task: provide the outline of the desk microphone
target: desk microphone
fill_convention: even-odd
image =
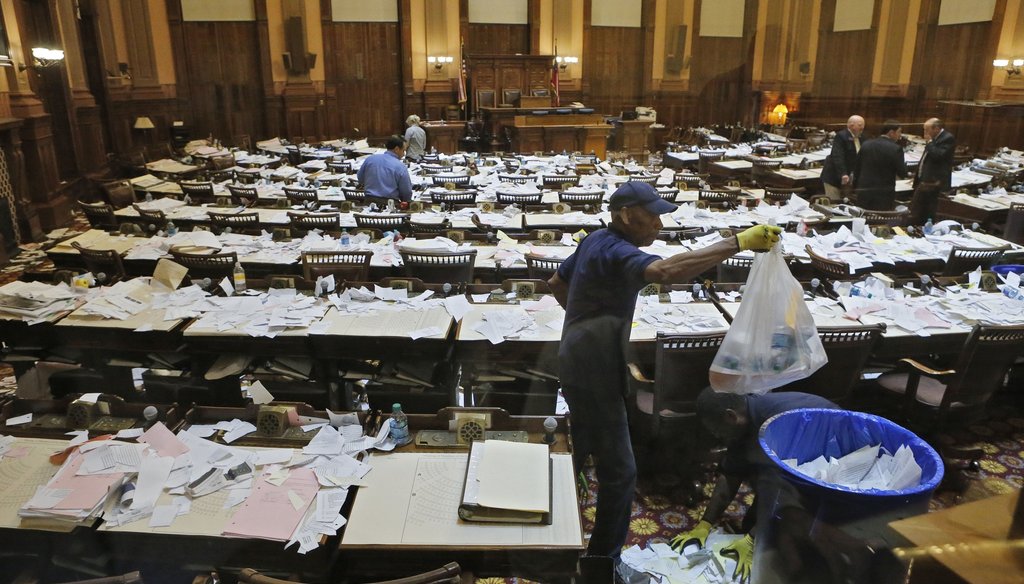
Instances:
[[[452,291],[452,286],[449,282],[445,282],[442,287],[442,291],[444,295],[445,298],[449,297]]]
[[[692,286],[692,295],[694,300],[700,300],[701,284],[695,282]]]
[[[543,426],[545,431],[544,442],[549,445],[555,444],[555,431],[557,428],[557,421],[553,416],[549,416],[543,421]]]
[[[151,405],[144,408],[143,412],[143,416],[145,420],[145,427],[146,429],[150,428],[153,424],[155,424],[159,416],[159,412],[157,408]]]
[[[810,281],[810,291],[812,298],[816,296],[818,292],[818,289],[821,283],[818,278],[812,278]]]

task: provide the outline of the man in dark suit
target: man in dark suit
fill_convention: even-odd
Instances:
[[[892,210],[895,205],[895,180],[906,176],[903,148],[897,143],[902,134],[900,122],[889,120],[883,124],[881,135],[877,138],[865,142],[859,153],[854,167],[855,185],[858,206],[865,209],[880,210]]]
[[[844,188],[849,188],[853,183],[853,169],[861,144],[861,138],[865,123],[864,119],[858,115],[853,115],[848,120],[846,129],[838,132],[833,140],[831,153],[825,160],[821,175],[826,195],[833,201],[838,201],[842,199],[842,192]]]
[[[945,130],[942,120],[932,117],[923,124],[923,135],[928,139],[914,179],[914,194],[911,205],[911,221],[915,224],[922,224],[935,216],[939,194],[951,189],[951,177],[956,143],[953,135]]]

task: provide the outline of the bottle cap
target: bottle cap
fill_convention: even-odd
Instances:
[[[396,402],[395,404],[394,402],[392,408],[394,412],[401,411],[401,404]]]

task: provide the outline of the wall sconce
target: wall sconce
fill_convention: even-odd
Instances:
[[[769,117],[772,124],[778,126],[784,126],[786,122],[789,110],[787,106],[781,103],[774,107]]]
[[[453,56],[428,56],[427,59],[428,64],[433,65],[435,71],[438,72],[442,69],[444,65],[449,64],[453,62]]]
[[[62,63],[65,57],[64,51],[59,49],[52,49],[41,47],[33,47],[31,50],[33,65],[20,64],[18,70],[22,72],[29,68],[42,69],[50,68],[58,65]]]
[[[578,63],[579,60],[578,57],[572,56],[560,57],[562,56],[556,56],[555,59],[557,65],[561,71],[565,71],[569,65]]]
[[[993,62],[993,66],[997,68],[1002,68],[1005,70],[1008,77],[1015,75],[1021,75],[1021,67],[1024,67],[1024,59],[1013,59],[1012,61],[1005,59],[995,59]]]

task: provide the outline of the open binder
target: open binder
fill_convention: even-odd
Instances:
[[[476,441],[471,444],[461,500],[458,510],[459,516],[463,521],[538,524],[551,525],[552,515],[552,462],[547,445],[490,440],[486,441]]]

